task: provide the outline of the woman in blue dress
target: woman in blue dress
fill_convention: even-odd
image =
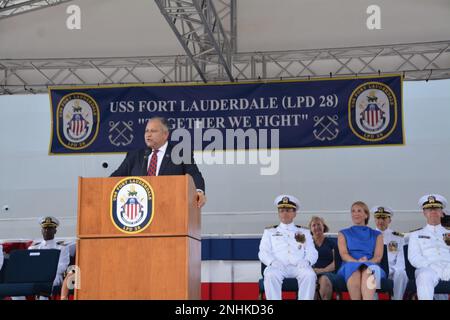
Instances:
[[[351,215],[353,226],[349,228],[341,230],[338,235],[338,248],[343,262],[337,274],[344,277],[351,300],[373,300],[376,288],[376,281],[387,277],[381,267],[378,265],[382,259],[384,246],[383,241],[383,237],[381,233],[367,226],[370,216],[370,212],[367,205],[364,202],[358,201],[351,206]],[[380,279],[375,278],[380,276]]]

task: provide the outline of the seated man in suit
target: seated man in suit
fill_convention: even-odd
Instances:
[[[276,207],[277,205],[280,224],[265,229],[261,241],[259,249],[259,260],[267,266],[264,272],[264,287],[267,300],[281,300],[282,283],[284,278],[297,278],[298,284],[298,300],[313,300],[315,294],[317,277],[311,266],[316,263],[318,257],[318,253],[315,247],[313,239],[309,230],[296,225],[293,222],[299,206],[299,202],[297,198],[289,195],[280,195],[275,200]]]
[[[376,230],[381,232],[383,235],[384,244],[386,245],[388,250],[389,278],[393,280],[393,300],[402,300],[405,292],[408,281],[408,279],[405,268],[405,261],[403,248],[404,246],[404,235],[401,233],[393,230],[389,228],[392,217],[394,214],[392,209],[386,206],[376,206],[371,209],[374,214],[376,225],[377,226]]]
[[[421,300],[433,300],[434,290],[440,280],[450,281],[450,234],[448,230],[441,225],[441,219],[443,216],[443,210],[447,206],[447,201],[442,195],[436,194],[424,195],[419,201],[419,204],[423,210],[423,213],[427,221],[427,225],[423,228],[411,233],[409,241],[408,254],[408,258],[410,262],[416,269],[415,273],[418,299]]]
[[[205,188],[205,183],[203,177],[194,161],[192,153],[188,162],[175,163],[171,153],[174,146],[168,142],[169,136],[169,127],[166,119],[161,117],[155,117],[150,119],[147,123],[144,136],[146,148],[134,151],[128,152],[124,160],[117,170],[112,173],[111,176],[136,176],[149,175],[153,176],[168,175],[183,175],[188,174],[192,176],[197,190],[197,204],[200,209],[206,203]]]

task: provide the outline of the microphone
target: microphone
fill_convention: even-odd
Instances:
[[[147,170],[148,158],[152,151],[151,149],[147,148],[144,152],[144,156],[142,166],[142,170],[140,171],[144,174],[142,175],[147,175]]]

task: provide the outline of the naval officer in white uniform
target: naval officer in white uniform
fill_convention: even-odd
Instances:
[[[28,249],[59,249],[60,253],[57,271],[53,286],[57,286],[62,284],[63,280],[63,275],[69,265],[70,261],[69,249],[65,246],[57,244],[56,239],[55,241],[54,237],[57,231],[57,227],[59,226],[59,222],[56,218],[51,216],[47,216],[40,219],[41,230],[43,238],[43,241],[38,242],[31,245]]]
[[[440,280],[450,281],[450,232],[440,224],[443,216],[443,210],[447,205],[447,201],[442,195],[436,194],[422,196],[419,201],[419,206],[423,209],[423,213],[427,221],[427,225],[423,228],[411,233],[409,240],[408,255],[409,261],[416,268],[415,272],[418,300],[433,300],[434,289]]]
[[[33,242],[28,248],[29,250],[34,249],[59,249],[60,253],[57,271],[56,276],[53,283],[53,287],[57,286],[62,284],[63,280],[63,275],[69,265],[70,261],[69,251],[67,247],[57,244],[54,238],[56,233],[56,229],[59,225],[59,221],[54,217],[48,216],[40,219],[39,223],[41,227],[41,232],[43,237],[43,241]],[[26,297],[22,296],[13,296],[12,299],[15,300],[25,300]],[[36,296],[40,300],[48,300],[48,298],[43,296]]]
[[[297,278],[299,290],[298,295],[299,300],[314,300],[316,285],[316,275],[311,266],[314,265],[318,258],[318,253],[316,249],[309,229],[294,225],[293,221],[296,216],[299,205],[299,200],[291,195],[280,195],[275,200],[274,204],[277,205],[280,224],[265,229],[261,241],[259,249],[259,260],[267,266],[264,272],[264,287],[267,300],[281,300],[282,282],[284,278]]]
[[[404,247],[405,243],[403,234],[388,228],[392,220],[392,216],[394,215],[393,211],[390,207],[378,205],[372,208],[375,219],[376,226],[378,227],[375,229],[383,234],[384,243],[387,247],[388,251],[388,255],[389,273],[388,277],[393,280],[393,300],[402,300],[405,292],[408,281],[408,279],[405,268]]]

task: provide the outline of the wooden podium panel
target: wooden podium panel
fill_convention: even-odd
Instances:
[[[200,241],[187,237],[141,237],[135,238],[85,239],[78,242],[78,250],[77,263],[81,272],[81,289],[76,291],[75,299],[184,299],[200,299],[201,247]]]
[[[184,176],[140,177],[151,184],[154,194],[154,214],[152,224],[143,231],[134,235],[123,233],[114,226],[111,219],[111,193],[115,186],[124,177],[98,178],[79,178],[78,219],[78,238],[146,236],[188,235],[194,238],[200,239],[200,209],[196,208],[196,192],[192,178],[186,175]]]
[[[75,290],[75,299],[200,299],[201,250],[200,231],[200,210],[196,205],[197,196],[192,177],[184,176],[86,178],[79,178],[77,241],[77,263],[80,273],[81,288]],[[112,193],[123,179],[133,180],[142,179],[149,183],[153,192],[153,218],[148,226],[135,233],[126,232],[114,224],[111,214],[112,202]],[[131,187],[127,192],[134,192]]]

